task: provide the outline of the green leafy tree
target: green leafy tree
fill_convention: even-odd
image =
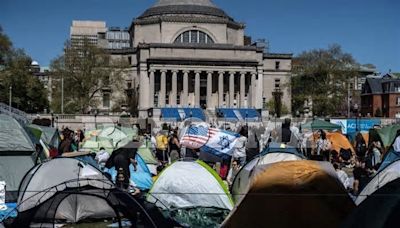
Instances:
[[[42,112],[43,110],[48,108],[47,92],[37,77],[34,76],[31,72],[31,65],[32,59],[25,54],[23,50],[17,50],[12,47],[12,43],[6,35],[2,33],[0,28],[0,102],[8,104],[10,93],[10,86],[12,89],[12,106],[28,113],[35,113]]]
[[[266,104],[265,102],[265,106],[264,108],[268,110],[270,114],[271,115],[275,115],[275,109],[276,111],[275,103],[274,99],[269,100]],[[282,104],[281,105],[281,113],[282,115],[286,115],[290,113],[290,111],[286,105]]]
[[[67,41],[64,54],[52,61],[50,68],[52,73],[53,82],[53,90],[52,109],[56,112],[61,112],[61,85],[63,81],[64,95],[64,113],[87,113],[92,109],[96,109],[100,101],[97,97],[101,95],[103,91],[121,90],[123,80],[123,76],[128,67],[128,61],[121,58],[113,58],[104,50],[92,44],[85,38],[80,44],[72,43]]]
[[[351,55],[343,52],[340,46],[335,44],[326,49],[316,49],[304,52],[297,56],[293,61],[293,76],[291,81],[292,95],[292,112],[301,111],[306,100],[311,99],[313,103],[312,111],[314,115],[322,116],[331,115],[336,115],[346,102],[348,87],[351,80],[356,74],[358,65]]]
[[[0,66],[4,65],[8,56],[12,53],[12,43],[6,34],[4,34],[1,25],[0,28]]]

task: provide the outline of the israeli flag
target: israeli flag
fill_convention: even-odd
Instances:
[[[235,147],[236,141],[240,136],[239,134],[232,132],[220,129],[214,128],[209,128],[210,134],[210,136],[208,140],[205,145],[200,148],[201,151],[208,153],[210,153],[219,157],[225,158],[231,156]]]
[[[181,145],[187,148],[194,149],[199,149],[203,152],[210,153],[217,156],[222,157],[227,157],[232,155],[236,142],[240,135],[236,133],[224,130],[215,128],[211,128],[205,123],[200,123],[198,124],[193,124],[188,127],[184,129],[183,133],[181,137]]]

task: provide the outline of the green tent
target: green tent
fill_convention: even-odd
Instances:
[[[317,120],[313,120],[302,125],[301,124],[302,129],[319,130],[317,129],[328,130],[341,130],[341,126],[336,124],[331,123],[323,120],[315,119]]]
[[[381,129],[378,129],[377,132],[382,142],[384,147],[387,148],[391,146],[391,145],[394,141],[395,140],[397,131],[400,130],[400,125],[389,125],[391,126],[387,126]]]
[[[126,134],[129,139],[132,139],[135,135],[136,137],[138,133],[135,129],[126,127],[119,127],[120,132],[121,131],[125,134]]]
[[[92,137],[84,142],[81,147],[83,149],[87,149],[92,151],[93,152],[98,152],[102,146],[107,152],[111,153],[114,151],[114,147],[113,143],[111,139],[95,136]]]
[[[139,146],[138,152],[141,157],[142,157],[146,164],[150,164],[157,165],[158,163],[157,159],[153,156],[151,148],[151,143],[149,139],[148,141],[144,143],[140,148]]]
[[[114,147],[116,147],[120,144],[119,142],[124,140],[128,138],[128,136],[123,132],[117,128],[115,127],[107,127],[103,129],[102,130],[98,136],[104,138],[106,138],[112,140],[112,143]]]

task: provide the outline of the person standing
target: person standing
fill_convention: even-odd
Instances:
[[[247,129],[243,127],[242,128],[239,133],[240,135],[240,136],[236,141],[232,157],[233,157],[232,160],[238,160],[240,165],[243,166],[245,165],[246,161],[246,152],[247,134]]]
[[[241,167],[238,161],[239,160],[233,160],[231,166],[230,171],[229,169],[228,175],[226,180],[227,180],[229,186],[231,186],[233,183],[235,177],[238,173],[240,171]]]
[[[130,171],[129,167],[132,163],[135,172],[137,168],[136,156],[137,152],[137,149],[143,144],[136,139],[138,138],[134,138],[133,141],[129,142],[129,143],[113,152],[110,157],[107,161],[105,165],[105,167],[109,169],[115,166],[116,171],[122,170],[125,180],[125,184],[128,185],[129,183],[130,175]]]
[[[353,171],[354,180],[353,185],[353,195],[357,196],[368,182],[368,173],[365,166],[365,161],[364,161],[361,159],[360,159],[356,161],[355,167]]]
[[[167,152],[168,148],[168,139],[166,135],[165,131],[160,131],[156,137],[156,156],[159,162],[163,165],[168,161],[168,156]]]
[[[319,140],[318,138],[316,145],[317,143],[316,154],[318,155],[322,155],[323,160],[325,161],[329,161],[330,156],[331,144],[329,140],[327,139],[326,134],[321,128],[319,131],[318,129]]]
[[[73,136],[72,131],[67,128],[63,130],[62,135],[62,140],[60,143],[58,150],[59,155],[63,155],[61,154],[66,153],[72,152],[74,151],[73,144]]]
[[[180,157],[180,146],[181,148],[179,141],[178,136],[176,131],[174,131],[171,135],[169,142],[169,146],[170,152],[169,156],[170,156],[171,163],[179,159]]]

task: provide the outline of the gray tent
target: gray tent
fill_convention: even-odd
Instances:
[[[6,199],[7,202],[15,202],[17,194],[18,187],[25,173],[35,165],[35,147],[27,133],[21,125],[21,124],[11,117],[0,113],[0,180],[5,181],[7,186]]]
[[[144,225],[144,227],[171,227],[159,212],[155,215],[153,211],[154,219],[150,216],[150,212],[133,197],[128,193],[117,188],[107,176],[95,167],[86,162],[71,158],[56,158],[32,168],[25,176],[21,183],[19,190],[17,211],[18,209],[18,215],[11,226],[16,227],[26,227],[34,225],[40,226],[53,225],[56,223],[72,223],[96,220],[102,221],[106,218],[111,218],[116,219],[121,227],[121,216],[129,219],[133,227],[140,225]],[[137,218],[139,213],[141,219]]]

